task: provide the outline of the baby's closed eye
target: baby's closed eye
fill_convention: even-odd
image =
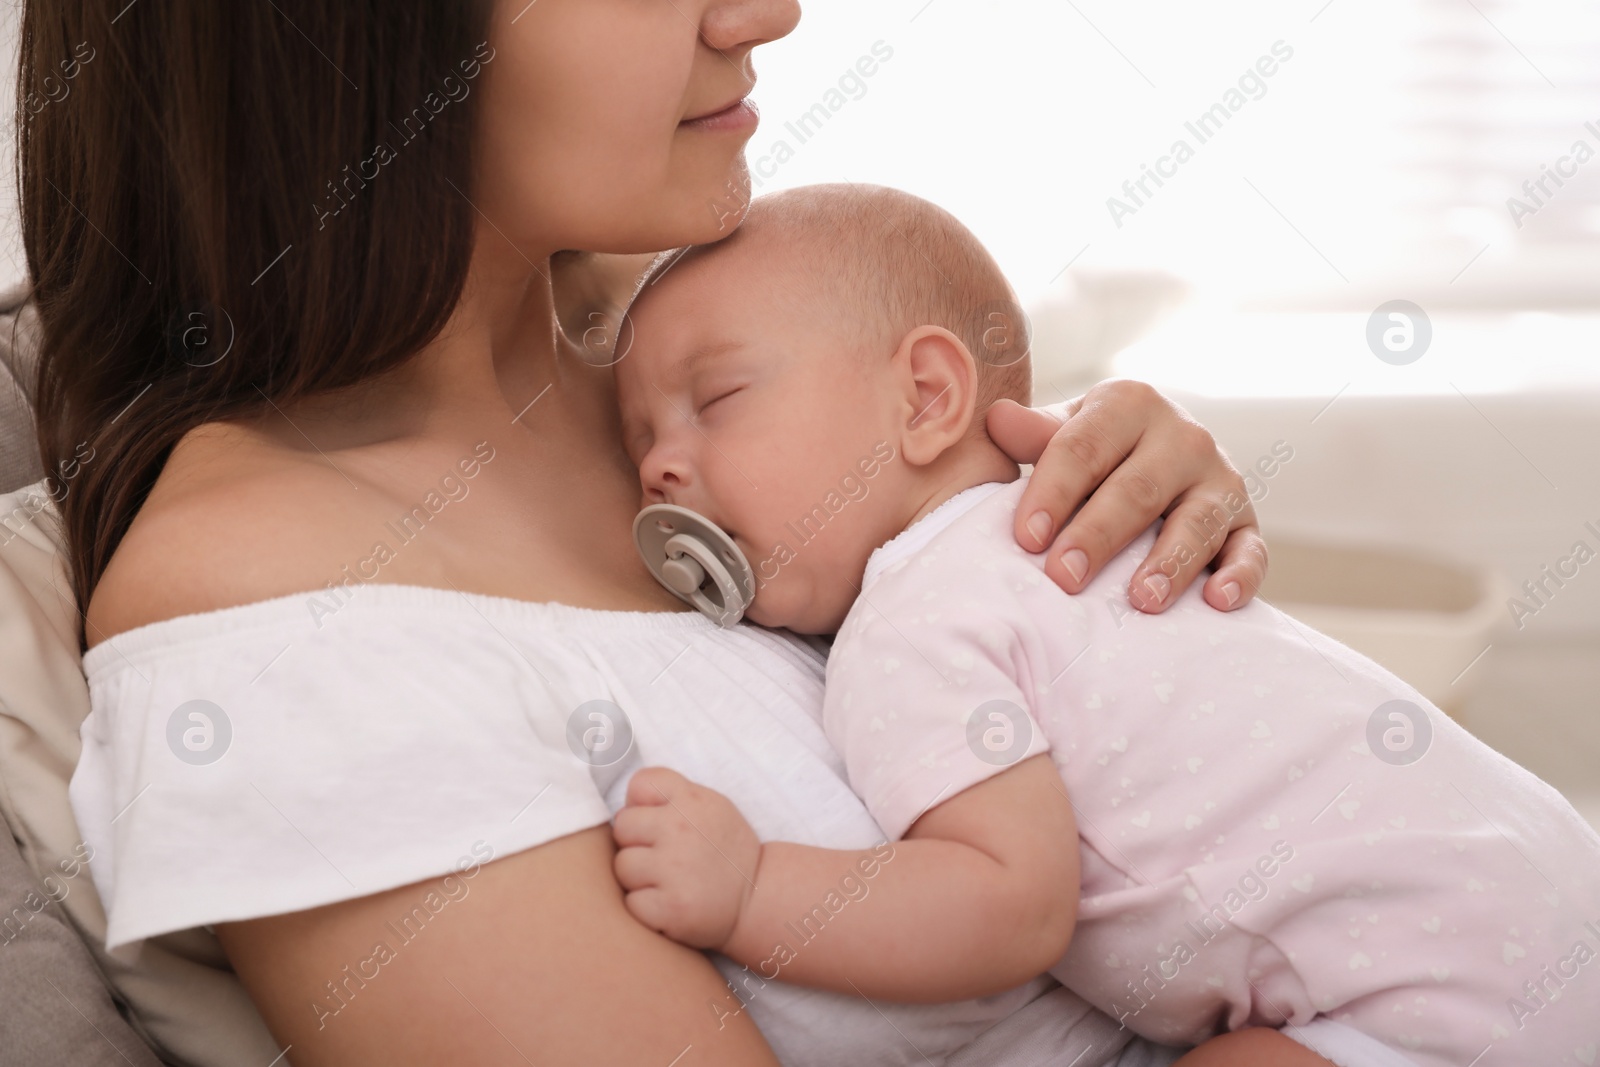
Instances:
[[[734,387],[712,390],[710,398],[699,404],[697,408],[697,413],[702,413],[712,406],[728,399],[743,390],[744,386],[734,386]]]

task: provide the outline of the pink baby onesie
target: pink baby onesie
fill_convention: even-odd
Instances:
[[[1249,1024],[1275,1025],[1341,1064],[1413,1062],[1431,1067],[1594,1065],[1600,1033],[1600,838],[1552,788],[1478,741],[1388,670],[1258,600],[1227,614],[1204,604],[1198,581],[1163,615],[1144,615],[1127,604],[1125,586],[1153,545],[1159,522],[1121,553],[1078,595],[1066,595],[1043,574],[1044,557],[1019,549],[1011,532],[1024,481],[970,488],[875,552],[828,661],[824,728],[846,760],[851,783],[892,840],[931,806],[1033,754],[1050,752],[1077,813],[1082,869],[1080,916],[1070,951],[1051,972],[1077,993],[1146,1038],[1183,1045]]]

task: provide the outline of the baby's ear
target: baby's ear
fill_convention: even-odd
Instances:
[[[902,457],[915,467],[931,463],[968,434],[976,404],[977,376],[975,361],[964,343],[948,329],[930,324],[916,327],[904,336],[891,361],[902,401],[900,427]]]

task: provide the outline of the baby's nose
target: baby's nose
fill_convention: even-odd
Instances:
[[[656,448],[645,456],[640,466],[640,476],[646,499],[651,503],[674,503],[674,495],[682,492],[688,484],[688,468],[681,460],[674,457],[666,449]]]

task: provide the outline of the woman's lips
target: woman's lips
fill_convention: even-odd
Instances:
[[[759,119],[759,112],[753,101],[747,97],[737,101],[723,110],[697,118],[684,120],[680,123],[680,127],[714,132],[751,130],[757,126]]]

